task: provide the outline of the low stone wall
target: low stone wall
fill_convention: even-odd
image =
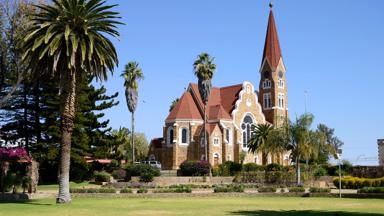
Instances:
[[[156,184],[158,186],[167,186],[181,184],[200,184],[198,185],[206,184],[210,185],[217,184],[229,184],[233,183],[233,177],[155,177],[153,182],[152,183]],[[138,182],[139,181],[139,177],[132,177],[132,181]]]

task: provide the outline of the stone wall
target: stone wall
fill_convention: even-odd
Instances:
[[[158,186],[166,186],[182,184],[193,184],[200,185],[205,184],[209,185],[220,184],[229,184],[233,183],[233,178],[235,177],[154,177],[154,181],[152,183],[156,184]],[[132,177],[132,181],[138,182],[139,181],[139,177]]]

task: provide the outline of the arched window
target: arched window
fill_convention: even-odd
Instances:
[[[232,132],[230,128],[228,128],[224,131],[227,131],[225,133],[225,137],[227,138],[225,138],[227,143],[230,145],[232,144]]]
[[[173,144],[174,134],[174,132],[173,127],[169,127],[168,130],[167,140],[167,144]]]
[[[220,157],[219,152],[218,154],[217,152],[213,154],[213,161],[214,159],[213,164],[214,166],[218,166],[219,164]]]
[[[188,129],[186,128],[182,128],[181,131],[181,144],[187,144],[189,143],[188,138]]]
[[[204,137],[202,136],[201,135],[200,141],[200,145],[201,147],[205,147]]]
[[[254,124],[252,117],[250,115],[246,115],[243,120],[242,124],[241,125],[243,140],[243,148],[247,148],[247,145],[251,137],[252,129],[252,128]]]

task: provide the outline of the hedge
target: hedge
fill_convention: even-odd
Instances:
[[[216,193],[220,193],[237,192],[244,192],[244,186],[240,185],[222,185],[218,186],[215,186],[214,188],[214,192]]]
[[[120,190],[120,193],[132,193],[132,189],[130,188],[124,188]]]
[[[289,192],[305,192],[305,188],[303,187],[290,187],[288,188]]]
[[[144,188],[139,188],[137,191],[137,193],[147,193],[148,191],[148,189]]]
[[[309,189],[310,193],[330,193],[331,191],[331,189],[329,188],[320,188],[312,187]]]
[[[261,171],[257,171],[259,172],[241,172],[237,175],[235,176],[234,181],[234,182],[239,183],[251,183],[261,185],[266,184],[283,185],[287,186],[295,184],[295,172],[277,171],[271,171],[267,172]]]
[[[153,176],[160,176],[160,170],[157,168],[150,166],[152,165],[146,164],[130,164],[125,167],[125,168],[128,179],[129,179],[133,176],[141,176],[145,174],[149,174]]]
[[[210,164],[206,161],[196,161],[190,160],[188,161],[184,161],[180,166],[180,172],[181,176],[205,176],[209,174],[210,166]]]
[[[278,188],[270,186],[268,187],[262,187],[257,189],[258,192],[261,193],[266,193],[271,192],[269,193],[274,193],[278,190],[276,189]]]
[[[370,178],[361,178],[348,176],[341,179],[341,185],[342,189],[357,189],[365,187],[384,187],[384,177],[380,178],[368,179]],[[333,182],[336,187],[339,188],[339,177],[337,177],[333,179]]]
[[[191,193],[192,191],[193,190],[189,187],[187,186],[183,186],[181,185],[177,187],[167,188],[163,188],[154,190],[153,193]]]
[[[116,193],[116,189],[112,188],[72,188],[71,190],[70,188],[70,193]]]
[[[360,189],[359,188],[358,193],[383,193],[384,195],[384,187],[365,187]]]
[[[95,171],[97,172],[94,172],[94,178],[96,182],[109,182],[110,180],[111,175],[108,173],[104,171],[99,172]]]

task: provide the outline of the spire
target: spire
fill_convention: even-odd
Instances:
[[[269,4],[270,10],[268,24],[266,37],[265,42],[264,50],[263,52],[262,65],[265,60],[266,59],[273,70],[274,69],[278,66],[278,64],[281,57],[282,57],[281,52],[278,36],[273,13],[272,9],[273,5],[272,3]]]

